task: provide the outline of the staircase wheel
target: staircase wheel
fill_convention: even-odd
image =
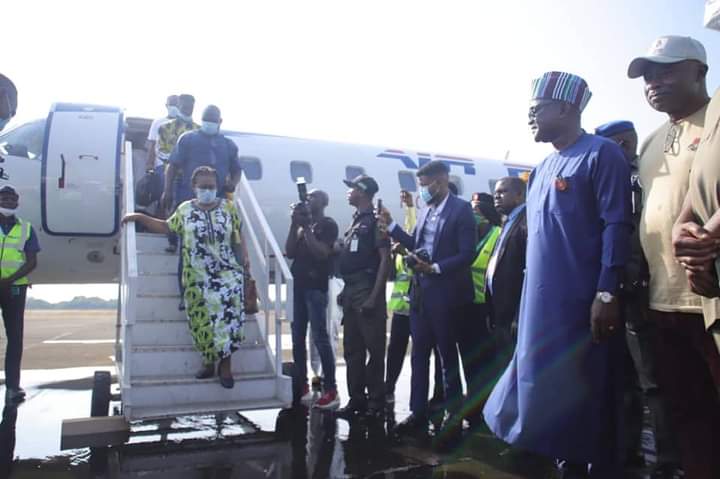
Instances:
[[[111,398],[111,374],[107,371],[97,371],[94,373],[91,403],[91,417],[101,417],[108,416],[109,412],[109,406]]]

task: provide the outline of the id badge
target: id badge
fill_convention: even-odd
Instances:
[[[358,239],[357,237],[353,237],[351,240],[350,245],[350,252],[352,253],[356,253],[358,250]]]

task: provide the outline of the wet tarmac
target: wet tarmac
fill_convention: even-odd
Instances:
[[[333,413],[310,409],[252,411],[241,414],[189,417],[132,424],[130,438],[126,443],[105,448],[60,450],[60,433],[62,419],[89,417],[92,375],[95,370],[108,368],[71,368],[63,369],[23,371],[23,382],[28,395],[27,400],[18,406],[5,405],[0,430],[0,478],[171,478],[175,479],[196,478],[357,478],[365,477],[408,478],[553,478],[550,466],[505,453],[506,447],[486,432],[466,433],[462,445],[450,455],[440,456],[424,445],[402,442],[387,433],[396,420],[402,420],[407,414],[409,371],[404,370],[398,383],[395,413],[379,421],[358,420],[351,423],[337,418]],[[345,367],[339,366],[338,379],[344,379]]]
[[[425,444],[401,441],[388,432],[394,423],[406,417],[409,394],[409,368],[405,368],[398,382],[395,411],[380,421],[357,420],[351,423],[337,418],[333,413],[310,409],[252,411],[239,414],[198,416],[131,424],[130,439],[123,444],[103,448],[60,450],[60,432],[62,419],[89,417],[92,375],[95,370],[108,368],[72,368],[23,371],[23,381],[28,393],[27,400],[18,406],[4,406],[0,429],[0,478],[32,479],[77,478],[209,479],[304,478],[396,478],[401,479],[446,478],[547,479],[557,477],[549,461],[512,451],[485,430],[464,433],[462,443],[449,454],[439,455]],[[344,390],[345,369],[340,365],[338,373],[340,391]],[[634,472],[626,477],[641,478],[643,474]]]

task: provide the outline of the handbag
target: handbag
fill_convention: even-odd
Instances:
[[[135,186],[135,201],[140,206],[146,207],[159,200],[162,193],[162,179],[157,171],[148,171],[138,180]]]
[[[255,314],[259,312],[258,301],[257,286],[255,280],[248,274],[246,273],[244,283],[244,310],[245,314]]]

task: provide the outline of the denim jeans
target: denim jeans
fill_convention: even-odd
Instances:
[[[16,389],[20,387],[20,381],[21,361],[23,349],[24,311],[25,310],[27,286],[23,285],[21,286],[11,286],[0,289],[0,306],[5,328],[7,341],[5,359],[5,379],[7,388]]]
[[[293,359],[297,384],[307,384],[307,352],[306,341],[308,322],[310,325],[315,345],[320,356],[323,373],[323,383],[325,391],[336,389],[335,374],[335,358],[333,354],[327,327],[327,317],[328,293],[322,290],[295,288],[293,297],[294,315],[292,325]]]

